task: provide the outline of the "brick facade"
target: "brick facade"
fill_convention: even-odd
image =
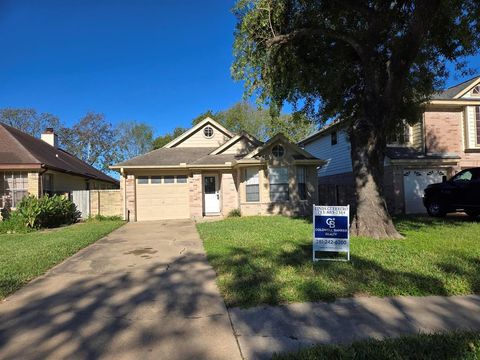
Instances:
[[[236,173],[229,172],[225,172],[221,174],[221,179],[220,183],[221,193],[222,206],[221,211],[223,216],[228,216],[229,212],[235,209],[239,209],[238,181],[236,178]]]
[[[194,173],[188,178],[189,188],[190,214],[191,219],[199,219],[203,217],[203,202],[202,179],[202,173]]]
[[[106,216],[122,216],[122,198],[120,190],[90,190],[90,215],[93,216],[99,215]]]
[[[132,221],[136,221],[136,182],[135,175],[130,174],[126,176],[124,183],[125,185],[125,213],[125,219]]]
[[[41,188],[40,187],[40,177],[38,172],[29,172],[28,175],[28,195],[32,195],[37,197],[41,195],[40,192]]]

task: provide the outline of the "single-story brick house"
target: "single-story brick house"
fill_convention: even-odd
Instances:
[[[119,186],[119,182],[71,154],[58,147],[58,138],[53,129],[49,128],[41,136],[41,140],[5,124],[0,123],[0,209],[8,205],[14,209],[24,196],[29,195],[40,196],[44,194],[64,194],[69,193],[73,190],[102,189],[113,189]]]
[[[265,143],[246,133],[234,134],[210,118],[206,118],[198,124],[163,147],[111,167],[121,173],[120,183],[124,201],[124,216],[131,221],[136,221],[187,218],[197,219],[206,216],[226,215],[234,209],[240,210],[242,215],[273,214],[301,215],[310,213],[311,209],[317,198],[317,169],[323,162],[291,142],[280,133]]]

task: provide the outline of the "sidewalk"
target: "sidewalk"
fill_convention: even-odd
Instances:
[[[293,351],[299,348],[319,343],[346,343],[370,337],[380,338],[412,333],[462,329],[480,329],[480,295],[445,297],[438,296],[420,297],[401,297],[383,298],[367,297],[342,299],[332,303],[300,303],[276,307],[266,306],[247,309],[234,308],[229,310],[238,341],[245,359],[269,359],[273,352]]]

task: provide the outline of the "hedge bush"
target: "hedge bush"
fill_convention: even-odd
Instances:
[[[52,196],[45,195],[45,196],[39,198],[32,196],[30,196],[23,198],[18,207],[17,212],[23,217],[25,226],[29,228],[51,228],[74,223],[79,219],[80,213],[78,212],[74,203],[65,197],[56,195]]]

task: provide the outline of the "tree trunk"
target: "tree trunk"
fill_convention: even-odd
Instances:
[[[374,129],[374,125],[367,125],[368,121],[361,121],[353,125],[350,132],[351,154],[355,186],[356,206],[353,213],[351,224],[351,234],[358,236],[363,236],[378,239],[398,239],[402,237],[395,228],[392,219],[388,213],[383,191],[384,163],[386,139],[379,138],[380,131]]]

